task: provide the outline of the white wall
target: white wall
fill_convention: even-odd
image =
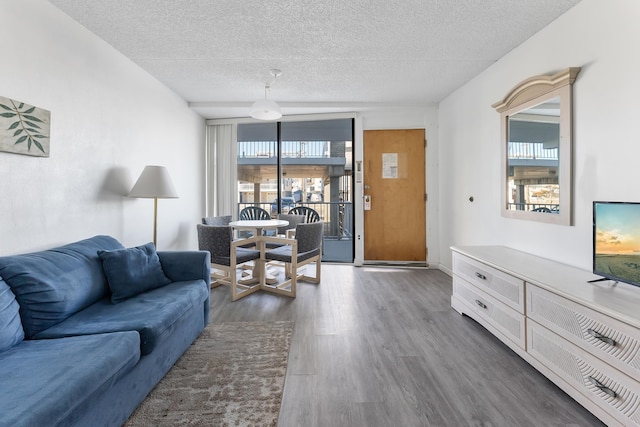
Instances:
[[[440,248],[442,268],[451,269],[450,246],[496,244],[505,245],[586,269],[591,269],[592,245],[592,200],[640,201],[640,170],[638,163],[640,148],[637,135],[640,64],[640,57],[637,53],[640,42],[640,2],[632,0],[584,0],[440,103],[439,111],[440,171]],[[583,67],[574,86],[574,226],[559,226],[500,217],[500,146],[499,115],[490,105],[502,98],[514,85],[531,76],[551,73],[573,66]],[[468,199],[471,195],[475,200],[472,204]]]
[[[0,69],[0,95],[51,111],[50,158],[41,158],[0,152],[0,256],[45,248],[100,234],[110,234],[127,246],[142,244],[152,240],[153,201],[149,199],[130,199],[125,196],[146,164],[167,165],[180,199],[159,200],[158,249],[197,249],[195,226],[204,211],[204,120],[186,107],[186,102],[112,48],[47,2],[34,0],[9,1],[1,0],[0,5],[0,37],[3,41],[2,65]]]

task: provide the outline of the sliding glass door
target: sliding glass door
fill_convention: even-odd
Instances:
[[[353,138],[353,119],[336,119],[332,120],[238,124],[238,168],[239,210],[248,205],[261,206],[275,218],[278,213],[286,213],[295,206],[307,206],[317,211],[324,224],[323,261],[353,262],[352,144]]]

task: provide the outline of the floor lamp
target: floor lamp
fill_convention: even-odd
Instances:
[[[178,197],[166,167],[160,166],[145,166],[140,176],[129,193],[129,197],[138,198],[154,198],[154,220],[153,243],[157,248],[157,207],[159,198],[176,198]]]

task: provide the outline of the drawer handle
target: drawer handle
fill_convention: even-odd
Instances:
[[[479,300],[475,300],[476,304],[482,308],[485,309],[487,309],[487,305],[482,302]]]
[[[612,346],[616,346],[616,341],[604,335],[603,335],[592,329],[588,329],[587,332],[594,337],[599,340]]]
[[[612,397],[615,398],[617,397],[617,393],[606,386],[593,377],[589,375],[589,380],[600,390]]]
[[[476,272],[475,275],[478,278],[484,280],[488,279],[487,278],[486,276],[478,272]]]

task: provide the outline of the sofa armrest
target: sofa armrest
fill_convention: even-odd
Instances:
[[[210,253],[207,251],[157,251],[164,272],[167,277],[173,281],[197,280],[201,279],[208,284],[210,280]]]

